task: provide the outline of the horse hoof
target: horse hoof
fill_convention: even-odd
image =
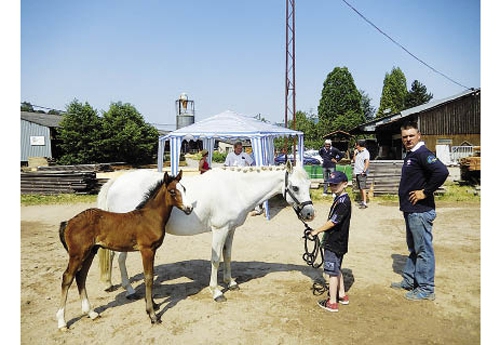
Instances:
[[[239,285],[235,284],[236,285],[231,285],[228,287],[230,291],[236,291],[240,290],[240,289]]]
[[[151,319],[151,324],[158,324],[162,323],[162,320],[159,318],[158,318],[155,320]]]
[[[100,317],[100,314],[96,313],[98,312],[93,311],[88,314],[88,315],[91,320],[94,320]]]
[[[105,292],[112,292],[117,290],[119,286],[117,285],[112,285],[104,289]]]
[[[227,300],[225,296],[224,295],[220,295],[214,299],[215,301],[219,303],[222,302],[226,302]]]
[[[133,293],[131,294],[127,294],[126,297],[127,299],[132,300],[137,300],[141,298],[136,294],[138,293]]]
[[[67,332],[68,330],[67,326],[62,326],[64,327],[60,327],[59,330],[61,332]]]

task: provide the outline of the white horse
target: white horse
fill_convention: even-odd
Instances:
[[[315,216],[310,194],[310,180],[305,170],[301,167],[293,167],[289,161],[285,166],[213,169],[201,175],[183,177],[188,199],[193,206],[192,214],[188,217],[180,211],[174,208],[166,228],[166,232],[173,235],[189,236],[212,231],[211,270],[210,287],[214,300],[218,302],[227,300],[217,284],[217,273],[222,253],[224,262],[223,271],[223,280],[231,291],[239,289],[238,285],[231,275],[231,250],[235,229],[243,224],[249,212],[257,205],[281,193],[288,204],[292,205],[301,220],[310,221]],[[127,212],[134,209],[140,202],[145,190],[164,175],[159,172],[140,170],[124,174],[107,182],[101,189],[98,196],[98,207],[112,212]],[[113,254],[106,250],[100,250],[101,280],[106,284],[108,292],[112,288],[111,273]],[[125,264],[126,253],[120,253],[119,260],[123,288],[127,290],[127,298],[136,293],[130,284]]]

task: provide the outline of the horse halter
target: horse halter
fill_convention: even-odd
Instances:
[[[290,172],[286,171],[285,176],[285,189],[283,195],[286,201],[286,194],[288,193],[295,203],[294,207],[293,207],[296,213],[300,220],[300,218],[299,213],[302,211],[305,206],[313,204],[311,200],[300,202],[288,187],[288,177],[289,173]]]

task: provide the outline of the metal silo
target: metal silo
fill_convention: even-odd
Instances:
[[[181,93],[178,100],[176,100],[176,129],[179,129],[183,127],[189,126],[195,122],[195,110],[194,101],[188,99],[187,93]]]

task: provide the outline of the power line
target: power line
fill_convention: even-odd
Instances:
[[[452,79],[434,68],[416,56],[407,49],[392,38],[387,34],[384,32],[374,24],[361,13],[345,0],[341,0],[354,11],[364,20],[372,26],[378,31],[406,52],[411,56],[424,65],[436,73],[442,76],[452,82],[464,88],[465,89],[473,89],[475,88],[469,87],[468,87]]]

